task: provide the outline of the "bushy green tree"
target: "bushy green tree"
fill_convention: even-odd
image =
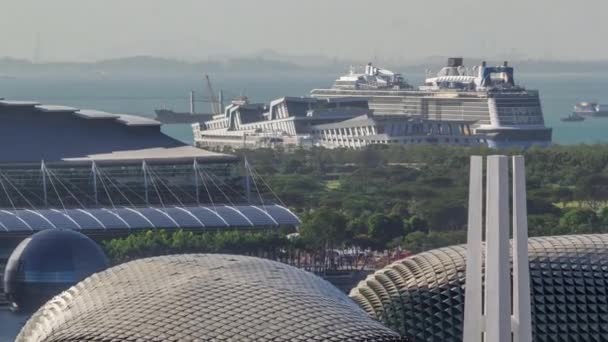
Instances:
[[[563,228],[567,229],[569,232],[577,234],[590,233],[594,232],[598,226],[598,218],[596,214],[593,210],[585,208],[573,208],[566,211],[559,221],[559,225]]]
[[[309,246],[317,249],[330,248],[343,244],[346,240],[350,238],[347,234],[347,220],[345,216],[338,211],[327,208],[321,208],[316,210],[306,217],[300,229],[300,234],[305,243]]]
[[[416,215],[413,215],[409,220],[408,224],[408,228],[409,232],[418,232],[427,233],[429,229],[428,228],[428,222]]]
[[[371,240],[377,243],[379,248],[385,248],[388,242],[398,237],[402,237],[405,233],[402,220],[399,216],[387,215],[381,213],[377,213],[369,217],[368,226],[368,234]]]

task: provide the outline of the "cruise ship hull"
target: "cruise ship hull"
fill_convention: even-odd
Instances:
[[[404,115],[432,120],[466,120],[475,122],[474,128],[476,134],[488,134],[486,138],[488,146],[494,148],[526,148],[532,146],[548,146],[551,142],[552,130],[544,126],[542,110],[538,92],[529,90],[515,90],[498,92],[486,91],[467,91],[445,90],[428,91],[424,90],[386,90],[334,89],[316,89],[311,91],[311,96],[319,98],[348,97],[366,98],[375,115]],[[494,127],[491,131],[479,129],[484,126]]]
[[[584,112],[578,111],[574,111],[573,114],[580,115],[580,116],[599,117],[608,117],[608,111],[593,111],[589,112],[589,111]]]
[[[552,128],[540,127],[533,129],[527,129],[513,128],[509,129],[505,128],[477,128],[476,133],[486,137],[486,143],[488,147],[498,149],[526,149],[532,147],[546,147],[550,145],[552,140]]]

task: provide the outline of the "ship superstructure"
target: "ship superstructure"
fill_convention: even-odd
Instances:
[[[573,114],[580,116],[603,117],[608,117],[608,105],[603,104],[599,104],[595,102],[578,102],[574,107]]]
[[[334,85],[328,89],[313,89],[310,94],[315,98],[351,97],[368,99],[370,108],[377,115],[404,115],[429,120],[439,120],[473,121],[475,134],[484,136],[488,146],[497,148],[520,147],[526,148],[532,145],[550,145],[552,131],[544,125],[542,108],[538,91],[526,89],[515,82],[514,70],[507,62],[499,66],[488,66],[485,61],[480,65],[470,69],[464,67],[462,58],[449,58],[447,64],[434,76],[426,77],[424,84],[415,89],[403,80],[402,76],[368,64],[363,74],[350,73],[337,79]],[[396,82],[377,82],[377,78],[386,79],[386,75],[395,75]],[[348,80],[353,81],[347,85]]]

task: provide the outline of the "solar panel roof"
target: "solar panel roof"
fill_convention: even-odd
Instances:
[[[210,229],[275,227],[281,225],[295,226],[300,223],[298,217],[285,207],[277,205],[262,206],[246,205],[236,206],[219,205],[215,206],[171,207],[148,207],[134,208],[128,207],[77,209],[50,209],[32,210],[28,209],[8,210],[0,210],[0,235],[4,233],[27,233],[49,229],[68,229],[88,231],[126,230],[156,229],[154,228],[171,229],[181,228],[188,229]]]

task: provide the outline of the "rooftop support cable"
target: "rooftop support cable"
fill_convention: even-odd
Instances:
[[[199,176],[198,163],[196,159],[194,159],[193,162],[194,183],[196,201],[197,205],[200,205],[200,197],[199,180]]]
[[[147,173],[147,165],[145,160],[143,160],[142,163],[142,168],[144,183],[144,187],[145,201],[146,205],[150,205],[149,198],[148,184]]]
[[[99,204],[98,194],[97,179],[97,170],[95,161],[92,161],[91,166],[92,179],[93,183],[94,201],[96,206],[100,205]]]
[[[251,171],[250,166],[246,157],[244,158],[245,178],[245,185],[246,197],[247,203],[251,204]]]
[[[41,166],[42,182],[43,198],[44,206],[47,207],[48,207],[48,196],[47,189],[46,174],[45,170],[46,168],[44,160],[41,160]]]

